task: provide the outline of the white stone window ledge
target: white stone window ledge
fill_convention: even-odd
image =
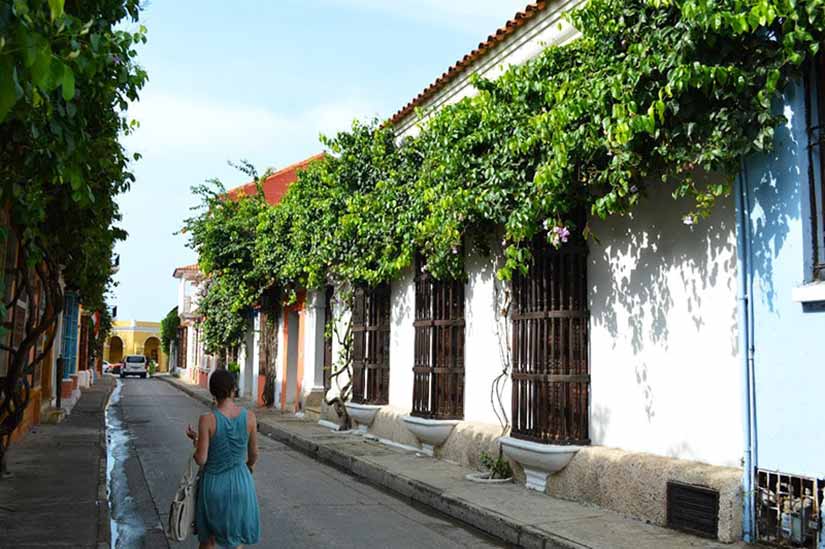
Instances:
[[[825,302],[825,281],[816,281],[818,282],[807,283],[792,289],[792,301],[799,303],[803,303]]]

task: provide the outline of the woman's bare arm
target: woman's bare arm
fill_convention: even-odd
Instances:
[[[210,433],[211,414],[205,414],[200,416],[198,426],[198,435],[196,447],[196,451],[194,455],[194,459],[199,466],[203,466],[206,463],[208,456]]]
[[[249,435],[248,448],[248,457],[247,464],[250,470],[252,470],[258,458],[257,435],[257,421],[255,415],[252,411],[248,411],[247,418],[247,426]]]

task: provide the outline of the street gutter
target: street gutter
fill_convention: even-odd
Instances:
[[[117,382],[112,378],[103,377],[100,382],[108,384],[108,390],[104,400],[100,419],[99,456],[97,495],[98,522],[97,527],[97,549],[109,549],[111,544],[111,536],[107,472],[108,468],[108,448],[106,416],[106,411],[109,405],[110,399]]]

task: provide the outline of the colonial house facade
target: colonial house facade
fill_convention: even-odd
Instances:
[[[199,326],[201,316],[197,308],[205,277],[194,264],[176,268],[172,276],[178,280],[178,313],[181,321],[175,353],[177,366],[185,380],[207,387],[209,374],[217,367],[217,358],[206,353],[201,330]],[[275,398],[281,408],[298,411],[303,405],[305,399],[296,397],[314,384],[303,379],[303,362],[306,356],[312,359],[312,349],[303,349],[304,333],[317,331],[317,322],[323,334],[323,319],[314,320],[312,304],[304,302],[303,295],[285,312],[289,322],[279,327],[272,348],[289,349],[280,363],[284,368],[279,372]],[[261,365],[261,324],[268,322],[257,307],[251,314],[245,342],[238,350],[237,361],[240,367],[238,388],[240,395],[263,402],[264,377]],[[267,176],[260,184],[266,201],[273,206],[278,204],[290,185],[296,181],[298,172],[313,161],[321,158],[323,154],[317,154],[275,171]],[[258,188],[254,181],[226,191],[227,196],[233,199],[257,194]],[[318,383],[313,401],[318,412],[323,385]],[[299,351],[298,342],[302,345]]]
[[[214,368],[216,364],[215,358],[205,353],[200,325],[200,316],[198,312],[198,303],[202,290],[203,276],[196,264],[177,267],[173,272],[173,277],[178,280],[178,314],[180,318],[180,324],[176,349],[176,367],[179,371],[179,375],[187,381],[206,388],[209,374]]]
[[[375,288],[355,287],[344,304],[340,287],[301,292],[293,305],[254,314],[242,355],[242,392],[261,398],[264,351],[274,354],[278,378],[269,397],[281,411],[316,414],[324,425],[338,426],[341,414],[325,404],[352,383],[348,414],[358,430],[372,437],[474,467],[481,453],[504,453],[527,488],[562,498],[595,504],[655,524],[685,528],[724,541],[788,541],[809,547],[825,547],[818,530],[823,493],[823,445],[817,408],[824,378],[816,360],[825,308],[825,225],[822,156],[822,68],[812,66],[809,77],[791,86],[776,106],[789,120],[776,134],[774,152],[745,158],[733,200],[720,200],[710,217],[692,225],[681,222],[691,205],[654,186],[630,216],[587,220],[596,239],[574,241],[556,250],[539,239],[534,245],[534,266],[506,283],[495,278],[502,253],[464,255],[466,281],[433,280],[418,261],[399,278]],[[534,58],[549,44],[565,44],[577,36],[562,15],[582,0],[533,3],[443,74],[388,120],[399,141],[418,132],[422,118],[473,93],[472,74],[495,78],[510,66]],[[328,326],[352,330],[351,346],[343,345]],[[349,375],[329,376],[343,362],[350,362]]]
[[[352,326],[352,418],[373,437],[416,448],[457,463],[477,466],[481,451],[496,454],[501,447],[528,488],[559,497],[596,504],[652,523],[668,525],[668,512],[690,498],[699,498],[705,533],[727,542],[742,538],[743,383],[738,308],[736,208],[722,203],[709,219],[690,227],[680,221],[691,205],[675,201],[664,191],[654,192],[629,217],[589,221],[598,239],[567,245],[556,251],[537,241],[535,266],[508,285],[495,279],[501,256],[465,256],[466,281],[436,281],[418,263],[401,277],[377,288],[357,288],[352,303],[342,307],[327,291],[310,291],[278,316],[277,362],[283,366],[276,402],[287,411],[314,411],[320,385],[329,399],[350,380],[343,376],[327,380],[345,349],[323,329],[330,320]],[[399,140],[416,133],[422,116],[473,93],[471,74],[495,78],[509,66],[533,58],[549,44],[564,44],[577,36],[561,15],[578,1],[534,3],[463,58],[389,120]],[[333,410],[321,405],[322,422],[338,421]]]

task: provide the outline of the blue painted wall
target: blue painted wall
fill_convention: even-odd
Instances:
[[[788,123],[777,130],[773,152],[748,158],[745,164],[741,181],[750,194],[748,206],[751,232],[750,272],[752,287],[754,362],[755,466],[799,475],[825,477],[825,433],[822,428],[825,411],[823,392],[825,385],[825,312],[812,310],[792,300],[792,290],[810,280],[812,256],[809,187],[809,165],[813,163],[818,177],[819,156],[809,159],[804,85],[801,80],[787,87],[782,104],[777,106],[788,119]]]

